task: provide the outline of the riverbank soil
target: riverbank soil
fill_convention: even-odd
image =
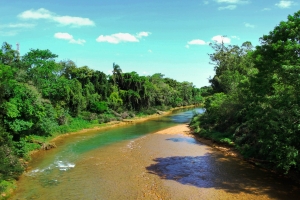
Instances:
[[[33,189],[29,196],[23,197],[21,189],[13,199],[102,199],[177,199],[280,199],[300,199],[300,190],[290,181],[263,170],[256,168],[248,163],[229,155],[225,154],[199,142],[189,133],[188,125],[179,125],[154,133],[145,135],[136,139],[122,141],[84,153],[74,168],[61,172],[57,172],[57,180],[46,181],[47,174],[45,172],[45,179],[41,178],[37,182],[46,182],[41,187]]]

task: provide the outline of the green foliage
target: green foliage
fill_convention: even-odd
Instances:
[[[158,73],[151,76],[141,76],[135,72],[123,73],[120,66],[114,63],[112,77],[102,72],[91,69],[87,66],[78,67],[74,62],[70,60],[57,62],[55,59],[59,56],[48,50],[32,49],[20,58],[18,51],[13,50],[11,45],[4,43],[0,52],[0,130],[8,132],[9,137],[1,136],[0,155],[0,182],[4,184],[3,179],[16,179],[23,169],[18,159],[28,160],[31,151],[40,148],[39,144],[44,143],[49,136],[63,133],[72,132],[91,127],[104,123],[134,117],[136,112],[151,114],[155,113],[159,110],[166,110],[172,107],[197,103],[201,101],[200,89],[195,88],[192,83],[186,82],[181,83]]]
[[[110,95],[108,99],[108,103],[111,108],[115,110],[119,107],[123,105],[123,100],[122,100],[118,91],[116,87],[113,87],[113,91],[114,90]]]
[[[2,194],[0,195],[5,194],[5,197],[1,197],[1,199],[7,199],[11,196],[10,195],[15,188],[16,188],[16,184],[15,181],[9,180],[11,181],[1,180],[0,178],[0,194]]]
[[[54,117],[55,113],[51,104],[41,98],[38,92],[35,87],[27,84],[20,83],[18,84],[14,84],[10,98],[5,102],[1,106],[4,112],[4,124],[6,125],[7,129],[20,137],[28,135],[32,132],[36,132],[40,135],[46,135],[51,133],[51,129],[56,125]]]
[[[260,161],[267,167],[279,170],[287,173],[292,168],[300,169],[300,140],[299,133],[300,104],[299,98],[300,94],[299,85],[300,61],[299,52],[300,46],[299,42],[300,34],[299,30],[300,24],[300,10],[292,16],[288,16],[287,22],[281,22],[268,34],[260,38],[261,45],[252,50],[250,43],[245,43],[240,47],[215,44],[212,46],[215,51],[211,56],[211,60],[215,65],[216,74],[210,81],[215,94],[207,97],[205,102],[206,112],[197,119],[194,119],[192,126],[198,129],[200,135],[214,138],[219,136],[223,142],[229,142],[232,140],[244,157]]]
[[[40,145],[36,143],[32,143],[31,139],[30,141],[26,136],[26,138],[22,138],[17,142],[14,143],[14,147],[16,148],[16,152],[17,156],[26,160],[30,160],[30,152],[35,150],[40,149],[41,146]]]
[[[62,133],[75,132],[83,129],[88,128],[90,127],[91,123],[88,122],[88,121],[81,118],[73,118],[69,123],[68,125],[62,125],[56,128],[53,132],[56,133]]]
[[[2,130],[0,132],[0,178],[0,182],[4,180],[16,179],[22,173],[24,169],[18,158],[14,149],[12,138],[12,136]]]
[[[151,115],[156,113],[158,111],[154,108],[148,108],[150,109],[143,110],[143,114],[147,115]]]
[[[108,111],[108,107],[107,102],[103,101],[98,101],[100,102],[94,102],[91,107],[91,111],[98,113],[103,113],[107,111]]]
[[[223,133],[215,131],[208,131],[204,129],[203,129],[197,134],[200,136],[206,138],[208,138],[217,143],[224,144],[228,145],[233,146],[234,144],[232,140],[233,138],[231,134],[227,133]]]

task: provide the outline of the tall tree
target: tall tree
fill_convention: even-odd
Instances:
[[[113,63],[113,67],[112,76],[114,83],[114,85],[120,85],[122,82],[122,71],[121,67],[117,64]]]

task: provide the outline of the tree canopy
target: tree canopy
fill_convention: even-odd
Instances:
[[[287,173],[291,169],[300,169],[300,121],[299,81],[300,67],[300,10],[293,15],[288,16],[287,21],[280,22],[268,35],[265,35],[260,38],[261,45],[254,47],[248,41],[241,46],[226,46],[223,44],[213,44],[212,47],[215,51],[210,57],[212,62],[215,66],[216,75],[210,80],[213,94],[208,96],[205,103],[206,113],[195,120],[193,125],[198,130],[200,135],[214,135],[214,132],[218,132],[226,142],[234,143],[240,152],[247,158],[273,169],[280,170]]]

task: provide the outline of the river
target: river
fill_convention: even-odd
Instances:
[[[188,122],[194,112],[203,112],[202,108],[194,110],[176,112],[172,115],[150,120],[145,122],[101,131],[93,131],[71,135],[55,142],[58,148],[48,151],[40,151],[34,155],[27,171],[23,174],[18,182],[18,187],[11,199],[41,199],[45,200],[62,199],[171,199],[300,199],[300,189],[289,180],[254,166],[248,163],[233,157],[227,156],[220,152],[200,143],[192,136],[187,134],[189,128],[184,124]]]

